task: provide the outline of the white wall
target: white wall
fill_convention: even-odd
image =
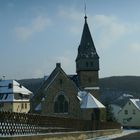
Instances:
[[[118,116],[118,121],[124,126],[133,126],[138,127],[139,126],[140,128],[140,111],[130,100],[119,113]],[[125,110],[129,111],[128,112],[128,114],[125,113]],[[134,115],[134,111],[135,109],[135,113]]]

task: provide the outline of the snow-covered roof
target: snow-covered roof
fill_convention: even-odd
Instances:
[[[79,90],[78,95],[81,100],[80,99],[81,104],[81,108],[87,108],[85,109],[90,108],[105,108],[105,106],[100,102],[92,95],[89,93],[85,91],[80,91]]]
[[[133,98],[133,95],[129,94],[125,94],[124,92],[123,97]]]
[[[86,87],[83,89],[88,90],[99,90],[101,88],[97,87]]]
[[[140,99],[130,99],[130,100],[140,111]]]
[[[3,93],[19,93],[27,95],[29,95],[33,93],[27,89],[16,81],[14,80],[4,80],[0,81],[0,94]]]
[[[0,82],[0,102],[11,102],[15,101],[13,102],[19,101],[17,102],[29,101],[29,98],[32,93],[32,92],[27,89],[23,86],[14,80],[3,80],[1,81]],[[18,96],[18,98],[14,97],[17,96]],[[16,95],[17,94],[19,95]],[[26,96],[27,95],[29,96]]]

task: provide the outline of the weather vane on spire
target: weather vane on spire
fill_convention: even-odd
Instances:
[[[86,12],[87,12],[86,7],[86,0],[84,0],[84,7],[85,17],[84,17],[86,21],[87,17]]]

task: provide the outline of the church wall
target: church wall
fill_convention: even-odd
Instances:
[[[44,115],[59,116],[72,117],[76,118],[80,118],[81,115],[80,102],[77,97],[78,90],[77,88],[71,80],[66,76],[62,73],[60,72],[50,86],[45,92],[46,97],[44,101],[42,103],[42,114]],[[68,113],[64,113],[60,114],[58,113],[54,113],[54,104],[55,98],[60,94],[64,94],[68,99],[69,110]],[[59,82],[61,81],[62,83]]]
[[[80,71],[78,74],[79,76],[81,89],[82,87],[83,89],[89,87],[99,87],[99,84],[98,71]],[[98,99],[99,97],[99,90],[91,89],[93,90],[89,89],[91,90],[85,90],[91,93],[94,97]]]
[[[99,83],[98,75],[98,71],[80,71],[78,74],[80,79],[80,83],[81,87],[97,87]]]
[[[94,120],[95,118],[95,114],[93,116],[93,113],[95,113],[94,110],[93,108],[90,109],[82,109],[82,119],[87,120]],[[106,112],[105,114],[106,110],[105,108],[100,108],[100,113],[99,118],[96,118],[96,120],[100,120],[101,122],[105,122],[106,120]]]
[[[92,115],[93,109],[82,109],[82,119],[87,120],[92,120]]]

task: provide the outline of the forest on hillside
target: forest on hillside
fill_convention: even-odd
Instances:
[[[100,100],[104,103],[109,101],[110,103],[112,102],[116,102],[118,99],[120,103],[118,104],[123,104],[124,102],[124,99],[128,97],[131,95],[135,98],[140,98],[140,76],[115,76],[111,77],[101,78],[99,82],[100,88]],[[44,80],[44,78],[39,78],[37,79],[24,79],[17,81],[20,83],[24,86],[30,90],[31,90],[35,95],[37,91],[39,87],[40,87]],[[123,100],[119,100],[122,99],[123,99]]]

